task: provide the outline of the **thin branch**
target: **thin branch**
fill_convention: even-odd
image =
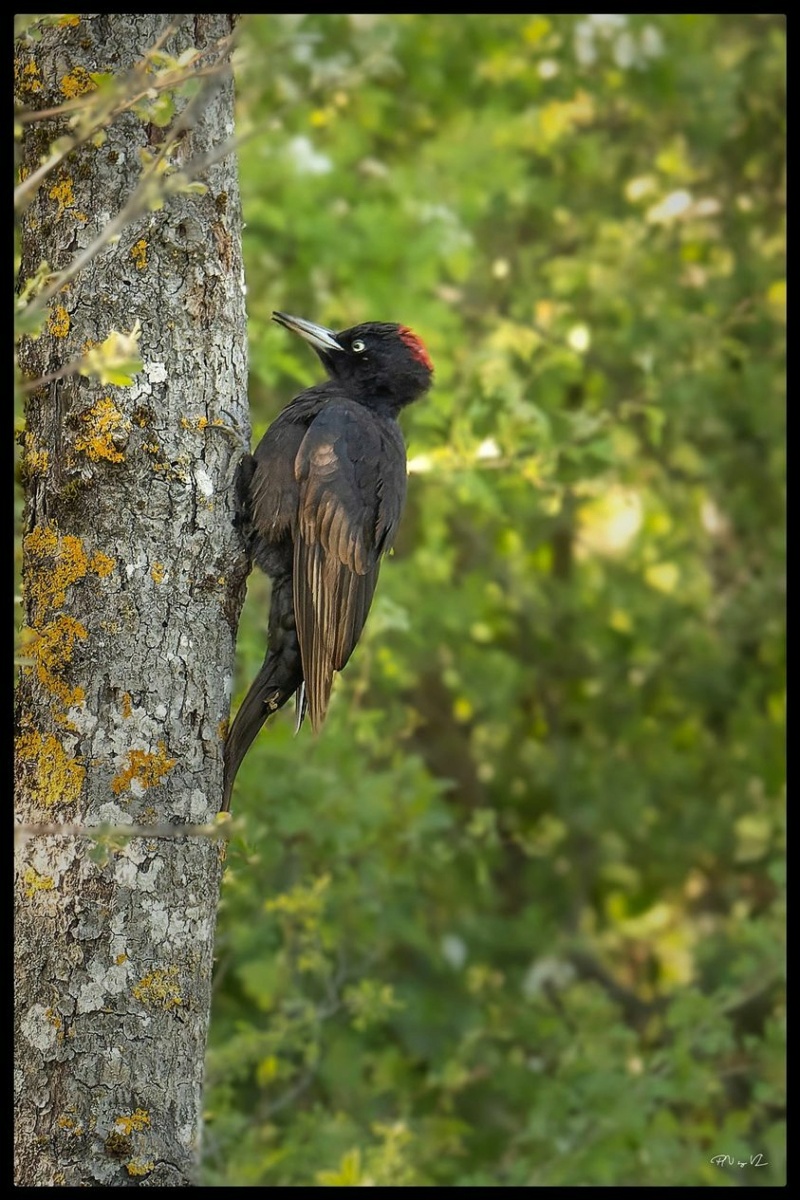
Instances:
[[[217,42],[212,51],[217,59],[209,67],[193,70],[186,75],[187,80],[203,76],[210,82],[192,98],[174,123],[153,161],[143,173],[136,188],[126,204],[98,235],[31,303],[27,312],[34,314],[42,310],[48,302],[114,238],[121,232],[123,228],[148,208],[152,194],[152,184],[166,155],[173,149],[179,136],[192,122],[198,107],[207,103],[211,83],[230,70],[229,57],[236,35],[235,31]],[[178,178],[190,178],[193,170],[198,172],[229,153],[235,143],[235,139],[227,139],[217,151],[191,160],[179,174]],[[32,178],[43,174],[42,167],[16,190],[24,196],[26,185],[30,187]],[[88,139],[95,130],[90,133],[65,152],[64,156]],[[156,44],[156,48],[165,40],[169,32],[169,26]],[[136,101],[130,98],[121,106],[120,111]],[[111,120],[119,114],[112,113]],[[109,119],[107,114],[102,123]]]
[[[86,249],[41,293],[35,299],[27,311],[33,315],[41,309],[114,238],[131,222],[149,207],[149,185],[152,181],[153,171],[148,171],[129,201]],[[230,137],[213,151],[190,161],[180,175],[187,181],[230,153],[245,139]]]
[[[74,152],[86,143],[101,129],[109,125],[125,112],[154,92],[158,93],[176,88],[191,79],[212,75],[221,68],[215,64],[214,66],[197,70],[190,66],[186,70],[165,75],[161,80],[150,80],[147,86],[126,97],[98,116],[83,133],[64,148],[53,152],[35,171],[18,185],[14,193],[14,207],[19,208],[45,177]]]
[[[142,837],[147,838],[177,839],[187,837],[197,837],[215,840],[229,840],[232,830],[230,820],[211,823],[177,824],[163,823],[148,825],[115,825],[108,824],[88,825],[76,823],[19,824],[14,827],[15,843],[22,844],[33,837],[70,837],[101,841],[106,839]]]
[[[147,56],[134,66],[117,88],[121,96],[108,110],[102,111],[83,133],[62,150],[55,151],[29,176],[18,185],[14,193],[14,208],[18,209],[43,179],[72,153],[83,145],[103,127],[109,125],[122,113],[146,97],[149,92],[159,92],[180,86],[184,82],[206,72],[194,70],[194,64],[201,56],[199,51],[197,55],[182,71],[166,73],[161,79],[148,80],[146,86],[126,95],[145,73]],[[49,109],[26,111],[17,115],[16,120],[22,124],[51,118],[58,119],[91,107],[93,98],[84,96]],[[173,18],[167,25],[160,36],[149,50],[148,55],[158,52],[169,36],[176,32],[177,24]]]
[[[27,109],[15,114],[15,120],[22,124],[26,124],[41,120],[65,116],[86,106],[86,95],[67,101],[62,104],[46,109]],[[169,37],[173,35],[178,29],[177,20],[172,16],[162,32],[146,53],[150,55],[159,51]],[[147,56],[139,63],[135,64],[127,76],[125,82],[141,73]]]
[[[38,390],[39,388],[73,373],[78,373],[80,367],[84,361],[84,357],[82,356],[72,360],[61,368],[44,376],[41,376],[23,385],[19,389],[21,393],[26,394]]]
[[[277,1098],[259,1109],[259,1116],[262,1121],[266,1121],[293,1101],[306,1091],[313,1081],[318,1071],[318,1065],[314,1064],[306,1067],[295,1083]]]
[[[668,1003],[666,997],[658,997],[652,1000],[644,1000],[631,990],[620,984],[601,963],[588,952],[581,949],[574,949],[566,955],[581,979],[597,982],[620,1008],[626,1023],[635,1028],[641,1027],[651,1015],[662,1011]]]

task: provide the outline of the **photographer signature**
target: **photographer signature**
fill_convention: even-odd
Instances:
[[[732,1166],[737,1165],[741,1168],[746,1166],[765,1167],[769,1165],[767,1162],[763,1161],[763,1154],[759,1153],[750,1156],[749,1161],[739,1160],[735,1160],[731,1155],[723,1154],[718,1154],[710,1159],[711,1163],[720,1167],[728,1165]]]

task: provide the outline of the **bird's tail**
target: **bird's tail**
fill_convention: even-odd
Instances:
[[[254,739],[267,719],[287,702],[303,686],[303,674],[294,620],[291,577],[282,577],[274,582],[270,614],[269,649],[261,668],[246,695],[229,730],[224,749],[224,785],[222,811],[229,810],[233,786],[239,767]],[[305,710],[304,691],[298,698],[299,712],[298,727]]]
[[[295,737],[299,732],[301,727],[307,710],[307,701],[305,680],[303,681],[296,694],[296,702]]]
[[[287,702],[297,690],[300,683],[293,674],[289,680],[279,656],[270,652],[248,691],[236,715],[227,737],[224,750],[224,788],[222,810],[229,811],[232,791],[237,772],[251,744],[267,719]]]

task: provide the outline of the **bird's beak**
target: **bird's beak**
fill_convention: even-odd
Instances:
[[[326,353],[332,351],[343,351],[344,349],[336,339],[334,332],[327,328],[298,317],[275,311],[272,315],[272,319],[289,330],[298,334],[320,353]]]

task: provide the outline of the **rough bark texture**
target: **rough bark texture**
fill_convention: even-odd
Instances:
[[[206,195],[178,195],[140,218],[54,298],[43,337],[22,347],[22,367],[32,379],[56,370],[86,345],[141,321],[143,370],[128,389],[72,377],[35,391],[28,406],[24,466],[27,496],[23,555],[25,618],[34,634],[18,691],[17,818],[21,824],[174,824],[177,837],[118,839],[99,860],[86,837],[37,833],[21,840],[17,866],[16,989],[16,1181],[18,1185],[184,1186],[194,1181],[199,1147],[203,1061],[209,1012],[214,926],[222,859],[221,842],[179,832],[182,824],[212,820],[221,800],[223,746],[246,561],[235,521],[235,469],[249,439],[246,397],[246,342],[236,157],[229,155],[202,173]],[[165,133],[130,112],[113,123],[102,146],[86,145],[45,181],[23,218],[23,279],[44,260],[63,269],[125,203],[140,174],[140,149],[157,150]],[[92,71],[123,72],[151,46],[168,21],[161,15],[103,15],[69,18],[20,55],[16,68],[20,97],[29,107],[48,108],[80,93]],[[233,130],[233,86],[223,75],[169,157],[182,164],[221,143]],[[209,50],[232,30],[230,15],[182,14],[165,48],[177,56],[190,45]],[[31,170],[66,124],[50,120],[27,127],[22,171]]]

